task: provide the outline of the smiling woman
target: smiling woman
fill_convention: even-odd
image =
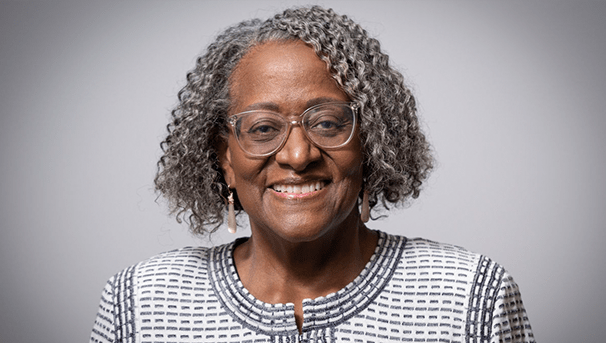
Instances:
[[[319,7],[290,9],[266,21],[246,21],[226,30],[208,49],[187,77],[189,84],[179,93],[180,105],[174,110],[155,185],[169,200],[178,219],[185,216],[194,232],[200,234],[220,228],[226,211],[229,225],[234,230],[236,211],[248,214],[252,236],[212,248],[187,248],[159,255],[116,274],[107,284],[91,338],[93,342],[132,342],[197,341],[220,342],[452,341],[533,342],[533,336],[515,283],[503,268],[490,259],[450,245],[391,235],[366,227],[371,209],[416,198],[432,166],[429,145],[419,128],[414,98],[375,40],[350,19]]]

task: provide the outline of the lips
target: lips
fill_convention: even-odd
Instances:
[[[298,184],[276,184],[271,187],[275,191],[280,193],[299,194],[304,194],[312,192],[322,190],[325,186],[325,181],[312,181],[314,182],[309,182]]]

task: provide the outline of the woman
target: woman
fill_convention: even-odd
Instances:
[[[371,210],[416,198],[432,166],[428,143],[419,128],[414,99],[399,73],[389,66],[387,56],[380,51],[379,43],[348,18],[318,7],[291,9],[264,22],[255,19],[227,29],[198,60],[196,68],[189,73],[165,141],[156,182],[157,188],[169,201],[178,218],[186,218],[195,234],[219,229],[226,213],[229,230],[236,230],[236,214],[247,213],[252,237],[214,248],[186,248],[156,256],[116,274],[105,287],[91,342],[274,342],[495,341],[530,342],[534,339],[515,283],[502,267],[485,257],[452,246],[419,239],[412,240],[371,230],[366,225]]]

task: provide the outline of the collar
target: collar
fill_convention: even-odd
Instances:
[[[303,334],[309,331],[330,327],[334,327],[354,316],[366,308],[381,292],[391,279],[401,256],[406,241],[404,237],[389,235],[379,231],[379,237],[378,243],[370,260],[358,276],[341,290],[315,299],[303,299]],[[282,335],[293,336],[298,334],[294,313],[294,304],[269,304],[256,299],[242,284],[237,273],[233,260],[233,250],[239,241],[228,244],[211,248],[208,258],[209,278],[212,288],[223,308],[241,325],[259,333],[271,336]]]

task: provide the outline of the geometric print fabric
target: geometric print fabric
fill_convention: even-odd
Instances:
[[[410,239],[379,232],[379,242],[373,256],[359,276],[342,290],[324,297],[305,300],[303,304],[304,316],[303,332],[299,335],[294,317],[294,304],[266,304],[254,298],[239,281],[232,257],[233,248],[238,242],[210,248],[190,247],[164,253],[130,267],[112,277],[105,286],[90,342],[150,342],[449,342],[535,342],[517,285],[502,267],[484,256],[469,252],[462,248],[418,238]]]

